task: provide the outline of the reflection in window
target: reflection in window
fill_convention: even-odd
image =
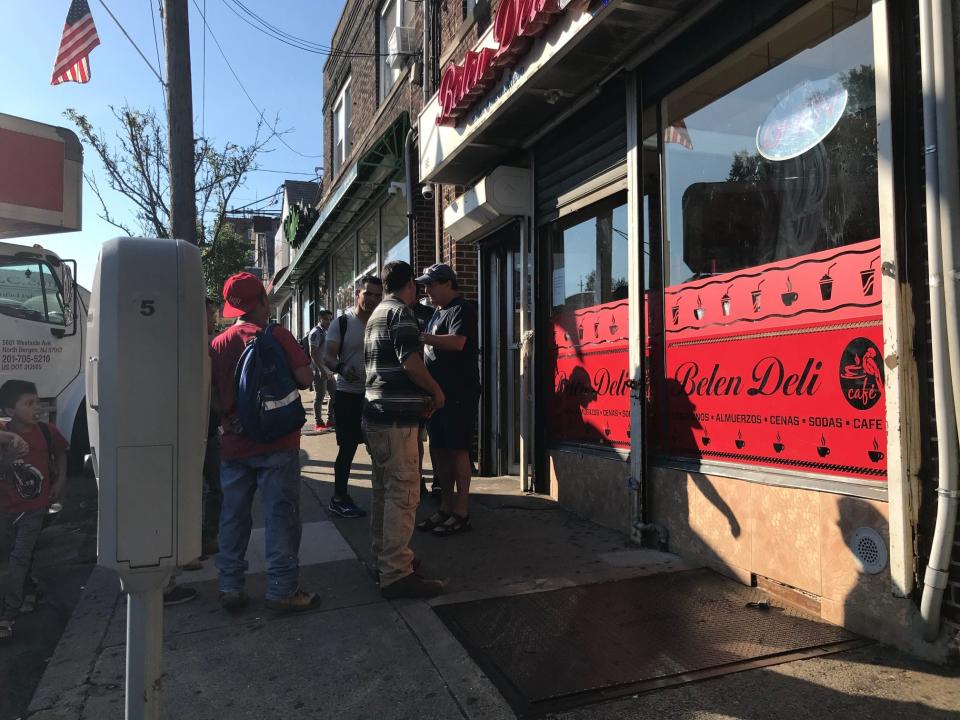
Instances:
[[[410,261],[410,246],[408,232],[408,224],[405,206],[405,201],[399,194],[390,197],[381,209],[381,233],[382,241],[383,265],[392,261]]]
[[[554,237],[552,257],[552,305],[554,312],[575,310],[628,297],[627,248],[627,207],[622,197],[613,204],[590,210],[588,215],[579,214],[571,221],[560,225]]]
[[[877,150],[872,28],[868,3],[836,2],[799,21],[789,31],[755,48],[746,60],[703,76],[665,100],[664,139],[668,256],[666,286],[878,237]]]
[[[33,262],[0,266],[0,313],[19,318],[58,325],[65,325],[65,312],[59,285],[49,266],[44,263]]]
[[[335,298],[336,312],[339,315],[355,306],[355,293],[354,286],[355,268],[354,264],[356,244],[351,240],[344,244],[333,256],[333,280],[335,291]]]
[[[358,242],[359,264],[357,279],[367,274],[377,274],[378,223],[376,213],[360,228],[358,235]]]

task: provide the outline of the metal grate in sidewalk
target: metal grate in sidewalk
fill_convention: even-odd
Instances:
[[[537,593],[436,606],[435,610],[521,716],[535,715],[614,697],[841,649],[862,644],[854,634],[798,611],[775,606],[765,609],[747,606],[767,599],[763,591],[737,583],[708,570],[700,569]]]

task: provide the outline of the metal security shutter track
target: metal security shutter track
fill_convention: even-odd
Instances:
[[[626,154],[626,129],[625,86],[622,78],[615,78],[606,85],[598,97],[578,111],[541,139],[534,148],[536,218],[539,225],[558,217],[559,198],[572,190],[624,162]]]

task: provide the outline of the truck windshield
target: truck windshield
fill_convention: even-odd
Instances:
[[[64,306],[59,285],[50,267],[45,262],[20,260],[12,262],[0,260],[0,314],[19,318],[63,326],[65,322]]]

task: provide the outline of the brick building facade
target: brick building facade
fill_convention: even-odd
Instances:
[[[943,585],[941,643],[960,627],[960,532],[953,538],[953,562],[935,574],[926,571],[938,506],[937,430],[932,398],[922,147],[920,49],[923,43],[915,3],[573,0],[559,3],[437,1],[438,72],[459,64],[461,73],[445,89],[440,84],[421,115],[420,174],[443,187],[437,212],[443,254],[463,272],[478,271],[478,301],[488,316],[497,312],[496,295],[518,288],[498,281],[494,246],[505,242],[504,218],[490,208],[491,180],[499,169],[526,172],[530,183],[515,275],[529,274],[527,298],[510,297],[505,306],[521,315],[529,310],[529,336],[520,345],[529,389],[518,400],[484,398],[483,434],[509,433],[502,419],[521,416],[534,486],[580,513],[644,541],[668,542],[671,549],[746,582],[772,584],[814,602],[824,619],[926,653],[917,630],[922,596]],[[847,348],[870,342],[887,367],[877,374],[875,419],[843,398],[844,377],[823,376],[816,403],[786,403],[773,413],[752,415],[750,396],[725,402],[676,375],[686,361],[738,368],[752,353],[823,356],[823,367],[836,368]],[[780,283],[778,263],[822,264],[832,287],[832,252],[870,252],[881,274],[870,310],[858,299],[857,336],[828,351],[824,339],[841,338],[836,295],[813,284],[797,297],[814,298],[819,306],[798,312],[789,284],[774,298],[791,307],[775,332],[802,333],[801,315],[824,326],[817,343],[750,345],[769,310],[758,283]],[[787,186],[776,186],[772,175],[797,163],[804,173],[784,173],[792,181],[818,183],[818,203],[833,194],[841,207],[839,216],[817,209],[813,217],[822,236],[803,249],[751,253],[787,230],[764,214],[775,205],[781,219],[792,211]],[[786,154],[765,146],[777,142],[791,115],[776,115],[806,84],[838,82],[836,125]],[[485,388],[513,361],[507,349],[497,349],[497,327],[483,326]],[[736,152],[762,170],[748,179]],[[871,567],[863,550],[874,547],[881,562]],[[788,433],[776,427],[787,405]],[[781,537],[790,536],[793,550],[781,551]],[[798,448],[795,460],[785,459],[786,447]],[[714,326],[726,328],[721,347]],[[848,67],[838,53],[858,58]]]

